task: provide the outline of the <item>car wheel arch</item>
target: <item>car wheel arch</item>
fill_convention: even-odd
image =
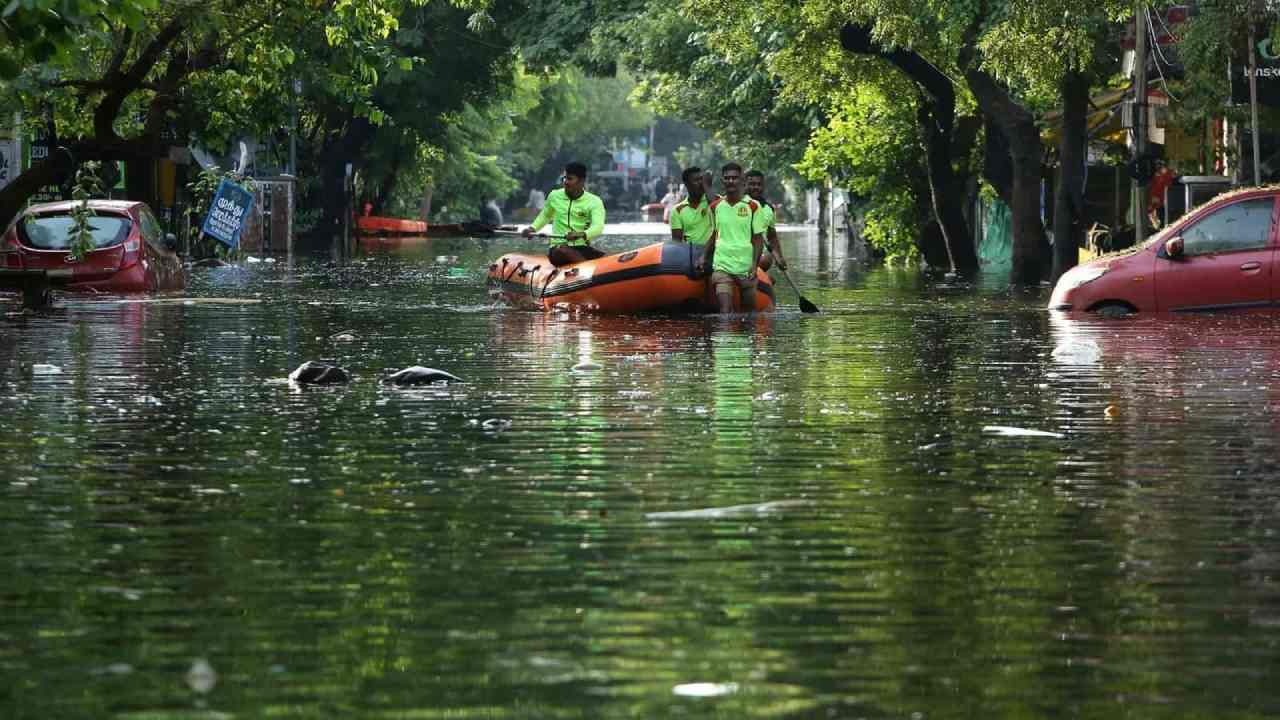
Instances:
[[[1126,301],[1113,299],[1098,301],[1088,308],[1088,312],[1107,317],[1122,317],[1137,313],[1139,309],[1131,303]]]

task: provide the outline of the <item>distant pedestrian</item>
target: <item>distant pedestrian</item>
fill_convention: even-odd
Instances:
[[[495,199],[489,198],[482,200],[479,208],[480,222],[491,227],[497,227],[502,225],[503,219],[501,210]]]
[[[541,190],[535,187],[530,190],[526,203],[526,207],[530,208],[536,211],[541,211],[545,204],[546,196]]]

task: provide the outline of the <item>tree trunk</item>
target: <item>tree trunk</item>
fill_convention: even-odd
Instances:
[[[931,205],[945,243],[952,272],[971,273],[977,269],[978,261],[972,236],[964,219],[963,204],[967,195],[964,190],[968,177],[956,174],[952,165],[952,151],[955,98],[954,85],[948,77],[917,53],[901,49],[886,50],[872,39],[869,27],[851,24],[843,26],[841,38],[842,46],[849,52],[879,56],[895,66],[919,86],[924,96],[919,103],[918,119],[926,147],[926,162]]]
[[[828,233],[828,216],[829,196],[828,187],[825,181],[818,189],[818,218],[817,223],[818,235],[820,239],[826,238]]]
[[[420,219],[425,222],[429,221],[431,211],[434,188],[432,185],[427,185],[424,190],[420,206]]]
[[[354,174],[363,166],[362,158],[374,134],[374,127],[365,117],[351,119],[345,123],[345,129],[337,138],[326,144],[322,154],[320,199],[322,216],[314,231],[317,237],[312,240],[331,246],[343,232],[344,224],[350,220],[343,215],[347,212],[348,201],[345,183],[347,165],[351,163]]]
[[[1077,264],[1084,233],[1084,187],[1087,156],[1087,115],[1089,102],[1090,78],[1081,72],[1070,71],[1061,79],[1060,88],[1063,100],[1062,128],[1059,138],[1059,166],[1055,194],[1053,266],[1051,280],[1055,282],[1068,270]]]
[[[1012,98],[1009,92],[985,71],[968,69],[963,73],[981,111],[999,128],[1008,141],[1012,170],[1012,182],[1010,190],[1011,226],[1013,244],[1010,280],[1013,284],[1034,285],[1044,279],[1050,267],[1048,244],[1040,214],[1042,152],[1039,133],[1031,113]]]

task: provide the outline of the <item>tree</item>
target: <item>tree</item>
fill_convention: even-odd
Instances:
[[[873,40],[871,29],[864,25],[848,23],[841,30],[841,45],[851,52],[878,56],[892,64],[915,82],[921,91],[917,104],[917,120],[924,140],[929,192],[931,207],[941,230],[951,271],[969,273],[977,271],[978,263],[973,240],[964,217],[962,205],[967,196],[964,189],[966,177],[954,172],[952,147],[956,108],[955,90],[951,80],[920,54],[899,48],[886,48]]]

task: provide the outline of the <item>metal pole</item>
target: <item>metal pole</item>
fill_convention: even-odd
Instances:
[[[1250,12],[1248,40],[1249,46],[1249,84],[1251,119],[1251,131],[1253,166],[1253,185],[1260,185],[1260,147],[1257,90],[1257,68],[1254,26],[1251,6]]]
[[[289,174],[295,177],[297,173],[296,156],[296,135],[298,128],[298,104],[302,86],[301,80],[294,78],[293,85],[293,96],[289,154]]]
[[[1140,164],[1146,154],[1147,142],[1147,54],[1148,50],[1147,19],[1147,10],[1142,0],[1137,0],[1135,12],[1135,33],[1133,129],[1135,137],[1134,144],[1134,157]],[[1135,245],[1141,244],[1145,239],[1145,218],[1146,212],[1145,181],[1134,178],[1131,197],[1135,228]]]

